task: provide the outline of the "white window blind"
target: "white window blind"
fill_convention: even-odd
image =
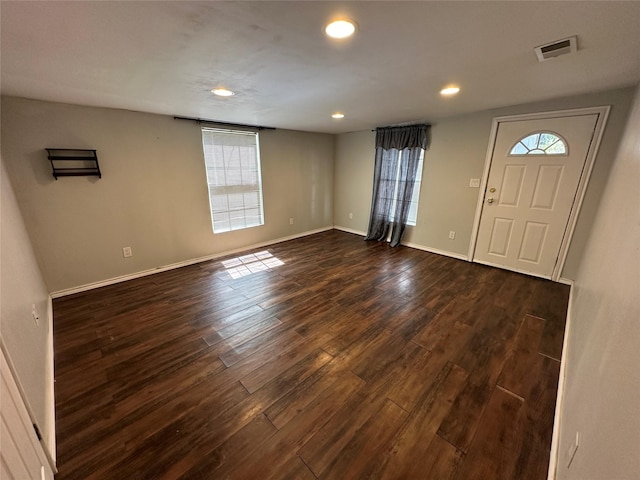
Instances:
[[[422,150],[419,161],[413,188],[411,201],[410,202],[407,225],[416,226],[418,205],[421,185],[424,156],[424,150]],[[403,160],[402,155],[402,151],[398,151],[399,160],[395,180],[395,185],[392,202],[390,221],[394,221],[394,214],[398,197],[398,191],[400,183],[399,179],[400,175],[401,163]]]
[[[237,131],[209,128],[202,128],[203,149],[206,167],[213,231],[219,233],[262,225],[264,221],[258,134],[254,132]]]

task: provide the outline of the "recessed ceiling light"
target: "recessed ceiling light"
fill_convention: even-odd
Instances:
[[[227,97],[232,96],[236,94],[232,91],[228,89],[224,88],[216,88],[210,91],[217,96],[220,96]]]
[[[346,19],[337,20],[330,23],[325,27],[325,32],[329,37],[337,39],[343,39],[349,37],[353,35],[356,29],[356,24],[351,20]]]
[[[448,96],[457,94],[460,90],[460,88],[456,86],[450,86],[441,90],[440,93],[442,95]]]
[[[332,118],[337,119],[341,119],[345,117],[345,115],[343,113],[337,112],[333,114],[332,113]]]

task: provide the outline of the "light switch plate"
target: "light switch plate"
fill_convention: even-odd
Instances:
[[[469,182],[469,187],[474,188],[479,188],[480,186],[480,179],[476,178],[471,178]]]

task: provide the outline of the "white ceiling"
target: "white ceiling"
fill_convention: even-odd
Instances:
[[[87,105],[101,106],[310,131],[338,133],[412,121],[427,121],[473,111],[634,84],[640,80],[640,2],[586,1],[548,2],[428,1],[326,2],[306,1],[202,2],[178,1],[105,2],[1,1],[1,90],[3,94]],[[580,51],[539,64],[533,47],[577,34]],[[358,33],[348,41],[331,41],[322,32],[323,25],[335,16],[347,16],[358,22]],[[437,92],[448,83],[458,83],[463,90],[455,98],[442,98]],[[215,86],[225,86],[237,92],[233,98],[218,98],[209,92]],[[346,118],[336,121],[329,116],[336,111],[345,112]]]

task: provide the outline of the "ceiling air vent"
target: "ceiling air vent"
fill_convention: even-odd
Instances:
[[[566,54],[577,52],[577,39],[576,35],[571,37],[536,47],[534,50],[538,59],[540,62]]]

